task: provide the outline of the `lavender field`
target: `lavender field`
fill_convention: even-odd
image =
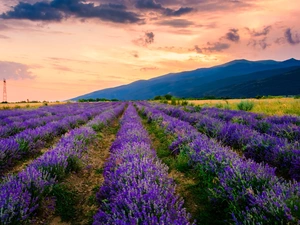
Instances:
[[[162,224],[178,225],[201,224],[300,224],[300,117],[292,116],[269,116],[262,114],[214,108],[182,107],[144,101],[134,102],[78,103],[42,107],[32,110],[24,109],[6,110],[0,111],[0,224],[88,224],[147,225]]]

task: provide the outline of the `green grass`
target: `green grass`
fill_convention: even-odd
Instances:
[[[238,109],[244,111],[251,111],[253,108],[255,104],[254,103],[254,102],[246,100],[247,101],[241,101],[241,102],[237,104]]]
[[[76,202],[77,200],[77,196],[75,192],[70,190],[68,187],[63,184],[55,184],[53,188],[51,195],[55,197],[56,199],[56,214],[60,216],[63,222],[64,221],[70,221],[73,219],[74,215]]]
[[[95,169],[95,174],[102,174],[104,170],[103,168],[99,168]]]
[[[256,113],[263,113],[269,115],[275,115],[282,116],[287,114],[300,116],[300,99],[298,98],[283,98],[277,97],[279,98],[265,99],[246,99],[243,101],[254,102],[254,107],[249,111]],[[241,101],[240,99],[230,99],[226,100],[194,100],[188,101],[190,105],[198,106],[199,108],[204,107],[217,107],[215,106],[221,107],[221,103],[222,104],[222,108],[235,110],[239,110],[238,105]]]

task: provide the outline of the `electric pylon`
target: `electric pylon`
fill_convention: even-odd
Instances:
[[[3,102],[7,102],[7,96],[6,83],[6,79],[4,79],[3,82]]]

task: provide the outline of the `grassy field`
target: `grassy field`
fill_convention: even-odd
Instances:
[[[14,103],[0,104],[0,110],[10,109],[27,108],[37,108],[45,105],[46,104],[44,103],[40,102],[42,103]],[[47,104],[50,106],[51,105],[65,104],[65,102],[54,102],[52,103],[46,103]]]
[[[250,112],[263,113],[270,115],[277,115],[281,116],[287,114],[300,116],[300,99],[288,98],[277,98],[275,99],[247,99],[243,100],[239,99],[221,100],[189,100],[188,102],[196,105],[212,107],[225,108],[236,110],[238,110],[238,106],[236,105],[242,101],[249,101],[254,103],[254,106]]]

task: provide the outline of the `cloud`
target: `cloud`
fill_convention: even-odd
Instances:
[[[226,43],[219,42],[215,42],[213,43],[207,42],[207,46],[203,47],[202,48],[197,45],[194,46],[194,48],[188,50],[191,51],[195,51],[200,54],[207,53],[218,52],[222,52],[222,51],[227,49],[230,48],[230,45]]]
[[[10,37],[3,35],[0,34],[0,39],[10,39]]]
[[[288,29],[286,29],[284,34],[286,39],[288,43],[292,45],[296,45],[300,43],[300,37],[298,33],[295,33],[293,36],[292,31],[289,27]]]
[[[265,26],[261,31],[257,31],[253,29],[253,30],[248,29],[250,28],[246,28],[250,34],[250,35],[254,37],[265,36],[271,31],[272,27],[273,26]]]
[[[22,64],[13,62],[1,61],[0,62],[0,79],[11,79],[15,80],[22,79],[32,79],[34,78],[33,74],[28,70],[32,69],[27,65]]]
[[[265,36],[263,39],[259,40],[251,39],[247,45],[248,46],[250,46],[254,48],[258,48],[262,50],[264,50],[268,47],[272,45],[267,43],[267,39]]]
[[[94,63],[99,63],[101,62],[96,62],[84,60],[72,59],[65,58],[53,57],[49,57],[47,58],[46,59],[46,60],[50,60],[55,62],[55,64],[63,62],[65,63],[66,62],[72,62],[85,64]]]
[[[135,58],[139,58],[139,53],[137,52],[132,52],[132,56]]]
[[[166,16],[177,16],[177,17],[181,16],[185,14],[187,14],[193,11],[195,9],[188,7],[182,7],[177,10],[173,10],[168,8],[165,9],[163,14]]]
[[[203,53],[202,49],[197,45],[195,45],[194,48],[195,51],[200,54]]]
[[[66,72],[76,72],[74,70],[66,66],[64,66],[56,64],[51,65],[53,66],[53,69]]]
[[[144,36],[140,37],[139,39],[133,40],[133,43],[140,46],[147,46],[155,42],[154,41],[155,36],[153,32],[145,32]]]
[[[286,43],[286,39],[283,37],[279,37],[281,38],[277,38],[274,42],[275,43],[278,45],[281,45]]]
[[[136,8],[141,9],[163,9],[162,5],[155,2],[155,0],[137,0],[135,6]]]
[[[158,68],[156,67],[144,67],[139,70],[141,71],[148,72],[149,71],[158,70]]]
[[[230,29],[228,33],[226,33],[225,38],[226,39],[228,40],[236,43],[239,42],[240,38],[239,34],[238,33],[238,29]]]
[[[0,26],[0,30],[8,30],[10,28],[6,25],[1,23]]]
[[[154,38],[155,36],[153,32],[146,32],[145,35],[145,43],[148,44],[152,44],[154,42]]]
[[[157,23],[159,25],[174,27],[179,28],[177,27],[183,28],[188,27],[193,25],[195,24],[191,21],[183,19],[174,19],[172,20],[164,20]]]
[[[164,15],[167,16],[171,16],[178,17],[189,13],[193,11],[194,9],[190,7],[181,7],[177,10],[176,10],[169,8],[164,8],[162,4],[158,3],[154,0],[137,0],[135,4],[135,6],[137,9],[150,10],[158,11]]]
[[[208,52],[222,52],[222,51],[227,49],[230,48],[230,45],[226,43],[218,42],[212,43],[208,42],[207,44],[208,46],[204,48],[201,49]]]
[[[117,23],[139,23],[143,21],[138,14],[133,12],[127,11],[127,6],[120,4],[104,4],[96,5],[93,3],[89,3],[84,0],[53,0],[49,2],[37,2],[33,4],[21,2],[12,8],[12,10],[2,14],[0,18],[7,19],[26,19],[34,21],[61,21],[70,17],[84,18],[97,18],[103,21],[107,21]]]

